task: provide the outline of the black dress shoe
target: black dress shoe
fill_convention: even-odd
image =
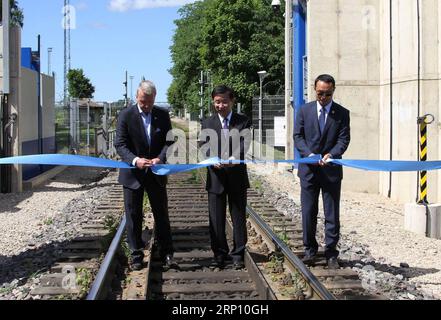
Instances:
[[[338,262],[337,258],[333,257],[333,258],[328,259],[327,263],[328,267],[328,269],[339,269],[340,267],[339,263]]]
[[[213,265],[219,268],[224,268],[225,266],[225,260],[226,260],[224,256],[215,256],[213,259]]]
[[[314,266],[316,261],[316,257],[315,255],[311,256],[310,255],[306,255],[302,258],[302,262],[307,266]]]
[[[244,261],[242,260],[238,260],[233,262],[233,269],[238,270],[244,269],[245,267]]]
[[[165,257],[164,261],[164,265],[168,268],[173,269],[179,269],[179,266],[175,260],[174,261],[173,255],[169,254]]]

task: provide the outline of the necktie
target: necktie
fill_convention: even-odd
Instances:
[[[223,133],[225,137],[227,137],[229,133],[228,123],[228,119],[226,117],[223,121]]]
[[[151,142],[151,135],[150,131],[151,127],[151,117],[149,122],[149,119],[150,113],[146,112],[143,112],[143,118],[144,126],[146,133],[147,141],[150,146]]]
[[[320,110],[319,122],[320,132],[322,135],[323,133],[326,121],[326,109],[322,107]]]

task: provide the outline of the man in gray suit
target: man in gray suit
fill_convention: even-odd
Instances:
[[[303,238],[305,249],[305,256],[303,260],[307,265],[314,265],[318,248],[318,244],[316,240],[316,233],[318,209],[318,198],[321,190],[324,204],[325,224],[325,239],[326,245],[325,254],[329,268],[335,269],[339,267],[337,259],[339,253],[337,247],[340,235],[340,227],[339,212],[341,188],[341,181],[343,177],[343,171],[341,166],[328,164],[328,159],[340,159],[349,146],[350,140],[350,114],[348,110],[333,101],[333,95],[335,91],[335,79],[329,75],[320,75],[315,82],[315,89],[318,99],[301,107],[297,114],[294,135],[295,145],[302,157],[310,157],[316,155],[323,155],[322,159],[315,165],[299,164],[298,175],[301,181],[301,195]]]

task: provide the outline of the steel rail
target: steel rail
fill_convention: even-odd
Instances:
[[[323,285],[311,272],[305,265],[292,251],[273,231],[261,217],[249,206],[247,206],[247,211],[257,226],[273,243],[276,248],[284,255],[287,262],[293,265],[300,273],[306,282],[319,297],[324,300],[336,300],[335,296],[327,289]]]
[[[104,289],[108,274],[115,257],[116,253],[120,246],[124,233],[126,226],[126,218],[124,214],[121,223],[114,237],[100,268],[87,297],[86,300],[99,300],[104,299],[103,295]]]

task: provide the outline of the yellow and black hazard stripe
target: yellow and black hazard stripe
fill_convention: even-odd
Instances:
[[[420,121],[420,161],[427,161],[427,125],[425,121]],[[420,190],[419,203],[428,203],[427,194],[427,171],[421,171],[420,174]]]

